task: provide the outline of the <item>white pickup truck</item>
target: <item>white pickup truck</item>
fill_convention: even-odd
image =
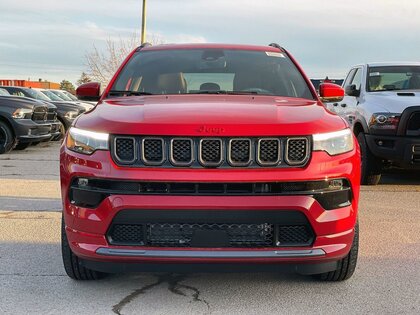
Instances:
[[[362,159],[362,184],[374,185],[379,182],[383,168],[391,165],[407,169],[420,169],[420,63],[410,62],[412,63],[373,63],[354,66],[348,73],[343,85],[346,95],[341,102],[326,104],[329,109],[343,117],[348,122],[356,136],[361,147]]]

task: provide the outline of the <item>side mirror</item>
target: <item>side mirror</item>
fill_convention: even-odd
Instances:
[[[345,91],[346,95],[356,97],[360,96],[360,89],[357,89],[356,85],[353,84],[353,85],[346,86]]]
[[[344,97],[344,90],[338,85],[330,83],[321,83],[319,87],[319,95],[322,102],[340,102]]]
[[[80,85],[76,90],[76,95],[79,100],[86,101],[95,101],[95,102],[99,101],[101,95],[100,88],[100,83],[96,82],[91,82]]]

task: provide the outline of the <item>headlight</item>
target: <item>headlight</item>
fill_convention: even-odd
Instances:
[[[65,116],[66,118],[70,120],[74,120],[75,118],[79,116],[79,112],[77,111],[70,111],[66,113]]]
[[[104,133],[100,133],[71,127],[69,131],[67,136],[66,145],[68,149],[76,152],[90,155],[97,150],[108,150],[109,146],[108,144],[109,134]]]
[[[313,141],[314,151],[324,151],[331,155],[336,155],[348,152],[354,149],[354,145],[352,132],[349,128],[335,132],[318,134],[313,134]]]
[[[384,133],[395,133],[398,127],[398,126],[400,119],[400,114],[394,113],[374,113],[370,119],[369,124],[369,128],[370,128],[374,131],[378,131]]]
[[[21,108],[16,110],[15,111],[12,115],[13,118],[16,119],[31,119],[33,112],[33,111],[34,110],[30,109]]]

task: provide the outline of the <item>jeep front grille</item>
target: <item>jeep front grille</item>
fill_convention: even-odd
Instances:
[[[285,158],[287,163],[291,165],[298,165],[303,163],[308,156],[308,139],[306,138],[289,138],[288,140],[287,138],[286,150],[286,154]]]
[[[281,157],[280,152],[281,145],[280,147],[280,140],[278,139],[272,138],[274,139],[260,139],[258,142],[258,151],[257,162],[261,165],[270,166],[277,165],[280,161]]]
[[[182,137],[167,137],[113,136],[111,151],[116,163],[138,167],[156,166],[165,167],[191,167],[195,168],[210,167],[251,167],[255,168],[268,167],[300,167],[306,164],[310,156],[310,138],[305,137],[251,138],[230,138],[226,137],[216,138]]]
[[[180,138],[176,139],[172,139],[171,141],[170,148],[170,159],[172,164],[174,165],[185,166],[190,165],[193,161],[193,143],[192,139],[184,138],[186,139]]]
[[[222,154],[223,154],[222,149],[223,148],[221,139],[201,139],[199,146],[199,159],[200,163],[204,166],[219,166],[223,159]]]
[[[165,158],[164,153],[164,140],[161,138],[144,138],[142,141],[142,159],[144,164],[149,165],[159,165],[163,162]]]
[[[251,140],[249,139],[232,139],[229,141],[228,154],[228,163],[234,166],[245,166],[249,164],[251,160]]]
[[[136,142],[134,138],[132,137],[119,137],[114,139],[115,156],[118,161],[119,162],[125,164],[132,163],[135,161],[136,157]]]

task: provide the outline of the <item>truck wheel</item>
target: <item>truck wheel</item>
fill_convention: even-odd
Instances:
[[[382,161],[378,159],[373,155],[368,146],[366,142],[365,134],[362,132],[360,132],[357,137],[361,152],[361,185],[376,185],[380,182],[382,166]]]
[[[348,255],[344,258],[338,262],[338,268],[334,271],[324,273],[315,275],[312,276],[318,280],[325,281],[341,281],[349,279],[353,274],[355,270],[357,263],[359,243],[359,225],[357,221],[355,228],[355,232],[353,241],[352,246]]]
[[[65,230],[64,218],[62,216],[62,225],[61,234],[62,238],[61,242],[62,248],[62,255],[64,267],[67,274],[70,278],[77,280],[97,280],[102,278],[106,276],[106,274],[85,268],[81,263],[78,257],[72,252],[68,242],[67,236]]]
[[[31,144],[30,142],[25,142],[27,143],[18,143],[15,147],[14,149],[17,150],[24,150],[29,147],[30,143]]]
[[[12,131],[9,126],[5,123],[1,121],[0,122],[0,154],[8,153],[8,152],[12,150],[15,140]]]

